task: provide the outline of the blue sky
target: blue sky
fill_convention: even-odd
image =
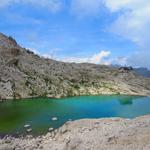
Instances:
[[[150,68],[150,52],[149,48],[150,44],[150,32],[149,28],[150,24],[150,0],[76,0],[43,0],[39,1],[35,0],[0,0],[0,31],[15,38],[18,42],[21,45],[32,50],[40,55],[63,61],[74,62],[87,62],[99,64],[111,64],[132,65],[138,67],[146,67]]]

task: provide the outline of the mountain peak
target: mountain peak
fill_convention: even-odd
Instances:
[[[8,48],[17,47],[18,45],[16,41],[10,36],[7,36],[2,33],[0,33],[0,46],[2,46]]]

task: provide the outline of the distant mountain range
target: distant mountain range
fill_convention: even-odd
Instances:
[[[141,76],[150,78],[150,70],[147,68],[140,67],[138,68],[132,68],[131,66],[132,70],[133,70],[138,74]],[[124,66],[118,65],[112,65],[112,67],[119,68],[123,67]],[[127,68],[129,68],[128,66]]]
[[[0,99],[16,99],[34,97],[46,97],[57,98],[69,96],[84,95],[116,94],[141,95],[150,95],[150,78],[145,78],[140,75],[149,76],[145,70],[138,69],[134,69],[131,67],[120,67],[118,68],[111,66],[100,65],[85,63],[78,64],[74,63],[65,63],[50,59],[46,59],[35,54],[29,50],[21,47],[13,38],[0,33]],[[134,72],[138,72],[138,74]]]
[[[143,76],[146,77],[150,78],[150,70],[149,70],[146,68],[134,68],[135,72],[138,73],[138,74]]]

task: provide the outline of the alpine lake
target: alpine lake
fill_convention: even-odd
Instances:
[[[97,118],[116,117],[129,118],[133,118],[145,115],[150,114],[150,97],[134,96],[123,96],[117,95],[113,96],[107,95],[109,96],[83,96],[64,98],[59,99],[39,98],[30,99],[12,100],[5,101],[0,103],[0,136],[2,137],[6,135],[11,135],[15,136],[31,134],[31,135],[36,136],[46,134],[51,128],[56,129],[63,125],[65,122],[73,120],[84,119],[89,118],[87,119]]]

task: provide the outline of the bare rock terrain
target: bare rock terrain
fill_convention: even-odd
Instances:
[[[60,62],[50,59],[43,58],[35,54],[29,50],[21,47],[12,37],[8,37],[1,33],[0,34],[0,100],[13,99],[17,99],[33,97],[48,97],[57,98],[69,96],[84,95],[110,94],[118,94],[141,95],[150,95],[150,78],[145,78],[136,74],[131,68],[115,68],[111,66],[99,65],[84,63],[81,64]]]
[[[150,150],[150,115],[147,116],[139,117],[131,120],[129,119],[114,118],[104,119],[89,119],[79,120],[71,122],[68,122],[59,129],[49,133],[46,135],[34,138],[29,136],[29,137],[20,138],[6,137],[4,139],[0,139],[0,150],[41,150],[39,149],[48,150]]]
[[[86,95],[109,94],[147,95],[150,95],[150,78],[145,78],[136,74],[132,68],[120,67],[122,68],[115,68],[111,66],[99,65],[84,63],[80,64],[72,63],[66,63],[40,57],[29,50],[21,47],[12,37],[8,37],[0,33],[0,100],[13,99],[17,99],[33,97],[47,97],[58,98],[67,96]],[[7,136],[0,140],[0,150],[41,150],[39,149],[48,150],[150,150],[150,115],[147,116],[141,117],[130,120],[130,119],[113,118],[107,119],[87,119],[70,122],[68,122],[59,129],[52,131],[52,130],[46,135],[35,137],[29,136],[17,138]]]

